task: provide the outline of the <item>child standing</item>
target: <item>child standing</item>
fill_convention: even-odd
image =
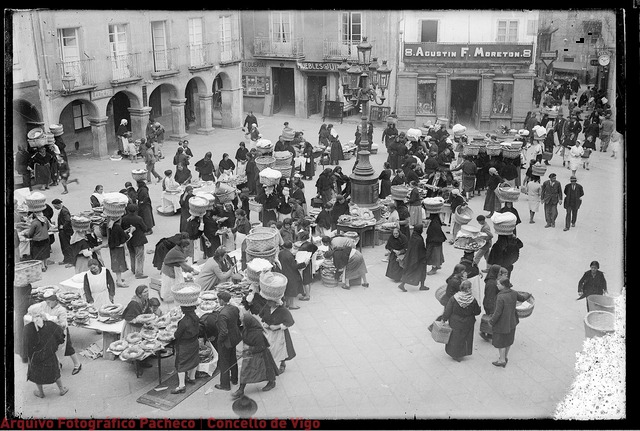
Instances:
[[[69,179],[70,174],[70,170],[68,164],[61,155],[57,155],[58,171],[60,177],[60,181],[63,186],[64,190],[61,194],[68,194],[67,184],[71,182],[76,182],[74,183],[79,184],[78,179]]]

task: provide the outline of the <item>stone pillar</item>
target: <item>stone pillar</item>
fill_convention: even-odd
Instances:
[[[200,105],[200,117],[201,127],[198,128],[196,132],[197,134],[208,135],[212,134],[215,130],[212,126],[212,105],[213,93],[206,93],[202,94],[198,94]]]
[[[185,129],[185,118],[184,109],[186,98],[181,98],[177,99],[170,99],[172,114],[172,120],[173,132],[169,136],[170,139],[178,140],[182,140],[188,136]]]
[[[490,129],[492,105],[493,81],[495,74],[491,73],[483,73],[481,81],[480,98],[479,104],[480,110],[479,123],[478,128],[481,130],[488,130]]]
[[[417,80],[418,74],[413,72],[400,72],[397,74],[398,88],[398,97],[396,107],[396,112],[398,121],[396,127],[400,130],[405,130],[409,128],[415,127],[416,121],[417,97]]]
[[[109,158],[107,143],[106,125],[109,118],[107,117],[97,117],[93,118],[88,118],[91,125],[93,140],[92,142],[93,146],[93,153],[92,157],[101,160]]]
[[[148,106],[137,108],[127,108],[130,114],[131,124],[131,130],[134,139],[138,139],[142,137],[146,137],[146,129],[148,122],[150,113],[152,108]]]
[[[526,117],[527,112],[532,110],[531,97],[533,89],[535,74],[529,71],[522,73],[513,73],[514,81],[512,112],[512,128],[514,124],[522,124]]]
[[[234,89],[221,89],[222,103],[222,128],[237,128],[242,126],[243,119],[242,114],[243,98],[242,87]]]
[[[437,118],[445,118],[450,120],[450,100],[451,96],[450,85],[450,72],[438,72],[436,75],[436,114]]]

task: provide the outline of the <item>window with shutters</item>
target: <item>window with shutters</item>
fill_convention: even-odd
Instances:
[[[518,42],[518,20],[499,20],[498,22],[496,42],[503,42],[514,43]]]
[[[538,21],[536,20],[527,20],[527,33],[526,31],[527,36],[536,36],[537,34]]]
[[[421,42],[438,42],[438,20],[421,20]]]
[[[76,86],[82,85],[82,74],[78,33],[78,28],[66,28],[58,30],[58,40],[59,56],[62,62],[63,75],[68,75],[76,77]]]
[[[188,20],[189,41],[190,67],[199,66],[205,64],[205,56],[203,40],[203,29],[202,18],[192,18]]]
[[[130,59],[128,53],[127,30],[127,26],[123,24],[110,24],[108,29],[109,31],[109,45],[113,79],[117,80],[131,77],[132,71]]]
[[[290,43],[292,39],[292,17],[290,12],[281,12],[271,12],[272,41],[278,43]]]
[[[74,102],[72,106],[73,117],[74,123],[74,130],[78,131],[88,127],[90,127],[90,123],[88,119],[89,115],[88,111],[84,109],[84,105],[80,102]]]
[[[166,33],[166,25],[165,21],[157,21],[155,22],[151,22],[153,58],[154,62],[154,70],[156,72],[169,70],[169,56]]]
[[[363,28],[363,17],[361,12],[343,12],[342,15],[340,31],[342,44],[342,50],[341,54],[348,57],[357,58],[357,45],[362,42]]]
[[[225,62],[230,61],[234,58],[233,54],[234,48],[234,40],[237,42],[239,32],[238,27],[238,17],[235,15],[225,15],[219,17],[219,40],[221,61]]]

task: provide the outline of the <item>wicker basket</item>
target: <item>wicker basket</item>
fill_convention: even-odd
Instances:
[[[236,195],[236,191],[234,190],[229,190],[221,193],[217,193],[215,194],[215,198],[221,203],[225,203],[232,202],[234,199]]]
[[[473,217],[474,212],[469,207],[465,205],[466,206],[459,205],[454,212],[454,219],[459,225],[464,225],[470,222]]]
[[[463,145],[463,155],[466,155],[475,156],[479,154],[480,147],[476,145],[472,144],[466,144],[468,145]]]
[[[51,124],[49,127],[50,132],[55,136],[61,136],[64,132],[63,125],[59,124]]]
[[[171,292],[175,300],[175,302],[182,306],[194,306],[198,304],[198,300],[200,295],[202,291],[202,287],[198,284],[193,282],[183,282],[179,283],[171,288]],[[188,292],[184,292],[183,289],[189,290]]]
[[[495,189],[495,193],[501,202],[514,202],[518,201],[520,194],[520,190],[511,186],[507,184],[503,184]]]
[[[90,230],[91,221],[90,219],[83,216],[77,216],[75,215],[71,217],[71,223],[72,227],[75,232],[85,232]]]
[[[269,271],[261,274],[259,279],[260,291],[260,295],[264,298],[269,300],[278,301],[283,297],[288,281],[287,277],[282,274]]]
[[[432,337],[436,342],[446,344],[448,343],[452,330],[448,323],[440,321],[434,321],[430,328],[431,333]]]
[[[262,226],[258,221],[258,224],[250,229],[250,230],[249,234],[262,232],[275,233],[276,229],[271,227],[266,227]]]
[[[262,204],[256,202],[255,199],[256,198],[250,198],[249,201],[249,207],[250,211],[258,212],[258,213],[262,212],[263,206]]]
[[[588,295],[587,300],[590,311],[605,311],[610,313],[615,314],[615,301],[613,297],[604,295]]]
[[[549,161],[551,160],[553,156],[553,152],[543,152],[542,155],[543,160]]]
[[[487,144],[486,147],[486,153],[490,156],[500,156],[501,154],[503,149],[501,145],[497,144]]]
[[[210,210],[214,209],[214,205],[217,197],[210,193],[204,192],[197,192],[193,195],[206,199],[208,203],[207,208],[205,209]]]
[[[189,200],[189,211],[191,215],[196,216],[202,216],[206,214],[207,208],[209,204],[207,199],[201,197],[195,196]]]
[[[506,148],[506,147],[502,149],[502,156],[505,158],[514,159],[520,156],[521,151],[519,150],[521,149]]]
[[[291,164],[291,161],[293,157],[292,153],[288,151],[274,151],[273,154],[273,158],[275,159],[275,163],[277,164],[281,164],[281,165],[286,163]]]
[[[46,208],[45,202],[47,197],[43,194],[38,192],[35,192],[25,197],[25,202],[27,206],[29,211],[33,212],[37,212],[42,211]]]
[[[103,215],[111,217],[119,217],[125,214],[125,209],[129,202],[128,198],[124,195],[120,193],[108,193],[104,195],[103,204]]]
[[[47,145],[53,145],[55,142],[55,136],[52,134],[54,133],[45,133],[45,135],[47,139]]]
[[[516,226],[516,222],[511,222],[513,223],[504,223],[494,224],[494,231],[495,231],[497,235],[508,235],[512,234]]]
[[[532,306],[524,310],[516,309],[517,316],[520,318],[525,318],[530,316],[533,312],[533,311],[535,304],[535,299],[532,294],[531,296],[529,293],[521,291],[516,291],[520,294],[522,294],[526,296],[529,295],[529,297],[526,302],[528,302],[532,304]]]
[[[489,322],[491,318],[491,316],[487,314],[483,314],[481,318],[479,331],[488,334],[492,334],[492,327]]]
[[[266,168],[269,167],[273,167],[276,161],[275,157],[269,156],[260,156],[255,159],[255,161],[256,165],[259,171],[261,171]]]
[[[395,186],[391,186],[391,195],[394,200],[399,200],[404,201],[407,197],[408,194],[411,190],[411,188],[403,185],[397,185]]]
[[[15,269],[14,286],[25,286],[31,283],[33,283],[42,279],[43,262],[39,260],[30,260],[26,261],[18,262],[15,265]]]
[[[615,331],[615,314],[604,311],[597,310],[588,312],[584,319],[585,335],[587,338],[604,336]]]
[[[439,303],[440,302],[442,305],[442,300],[446,293],[446,291],[447,285],[445,284],[436,289],[435,293],[435,297]]]
[[[272,145],[271,147],[265,148],[261,147],[257,147],[255,148],[256,152],[262,156],[268,156],[272,154],[273,150],[274,147]]]
[[[547,167],[544,165],[537,165],[537,164],[532,166],[532,175],[535,175],[540,177],[544,176],[547,170]]]
[[[253,259],[258,258],[264,259],[272,263],[275,263],[278,255],[279,248],[275,248],[264,252],[259,252],[250,250],[246,250],[246,255],[247,263],[252,261]]]
[[[245,240],[247,252],[269,252],[274,249],[278,250],[277,249],[279,245],[278,242],[277,232],[271,228],[269,231],[262,231],[256,232],[250,231]]]
[[[444,201],[441,197],[441,199],[431,198],[426,198],[426,199],[422,201],[423,206],[426,212],[431,213],[437,213],[441,212],[444,205]]]
[[[268,268],[266,270],[258,271],[253,268],[250,264],[247,265],[246,274],[247,278],[251,281],[257,283],[259,283],[261,274],[266,271],[270,271],[273,267],[272,265]],[[255,257],[252,261],[252,263],[255,259],[259,259]],[[271,262],[267,261],[268,262],[271,264]],[[265,260],[266,262],[266,259],[262,259]]]
[[[259,179],[260,184],[266,185],[269,186],[273,186],[277,185],[282,177],[282,172],[276,169],[272,168],[268,168],[270,173],[274,171],[278,172],[279,175],[268,175],[268,176],[263,174],[263,172],[260,172]]]
[[[278,171],[281,173],[281,178],[291,178],[291,173],[292,167],[290,164],[286,166],[275,166],[271,168]]]
[[[145,169],[140,169],[136,170],[132,170],[131,175],[132,173],[132,177],[135,181],[146,180],[147,176],[147,170]]]

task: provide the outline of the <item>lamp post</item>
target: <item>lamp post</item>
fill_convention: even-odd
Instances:
[[[69,73],[66,73],[64,77],[62,78],[62,82],[64,93],[69,93],[73,90],[75,86],[76,78]]]

